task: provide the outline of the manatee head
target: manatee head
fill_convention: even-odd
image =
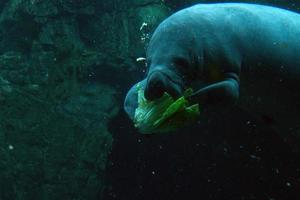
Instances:
[[[196,80],[199,74],[202,74],[202,56],[193,56],[196,54],[185,49],[173,48],[174,47],[165,48],[154,48],[154,44],[156,44],[152,42],[149,46],[147,54],[147,60],[146,64],[148,68],[148,72],[146,77],[143,81],[139,82],[143,89],[145,98],[152,101],[159,98],[166,92],[172,96],[175,99],[183,95],[183,91],[188,88],[192,87],[193,82]],[[129,91],[126,96],[124,104],[124,108],[127,113],[131,119],[134,119],[135,108],[136,109],[138,105],[137,98],[138,100],[137,87],[136,89],[137,84],[135,84]]]
[[[146,78],[144,95],[147,100],[154,100],[159,98],[166,92],[171,95],[175,99],[182,95],[183,91],[183,85],[184,85],[181,77],[176,73],[166,68],[158,67],[156,69],[150,70]]]
[[[157,40],[153,39],[150,43],[147,53],[147,66],[149,66],[149,71],[147,75],[147,80],[145,88],[145,97],[149,100],[153,100],[161,97],[164,92],[168,93],[174,98],[181,96],[184,90],[194,81],[196,77],[200,72],[199,68],[202,57],[195,56],[195,52],[187,48],[183,48],[185,41],[180,41],[183,43],[173,42],[167,42],[163,45],[158,44]],[[164,43],[161,40],[160,43]]]

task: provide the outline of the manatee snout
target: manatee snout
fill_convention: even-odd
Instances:
[[[139,87],[144,90],[144,94],[145,98],[149,100],[153,100],[157,99],[162,96],[165,92],[169,93],[175,99],[182,95],[182,86],[180,78],[177,75],[170,72],[162,72],[160,69],[149,74],[146,79],[143,80],[137,83],[131,87],[126,96],[124,102],[124,109],[130,118],[130,119],[134,120],[135,111],[138,106],[138,87]]]
[[[182,87],[179,81],[175,81],[171,78],[175,78],[175,75],[168,74],[168,76],[166,73],[159,71],[155,71],[148,75],[144,93],[144,95],[147,100],[154,100],[160,98],[164,93],[165,92],[169,93],[172,97],[176,99],[177,98],[182,94]]]

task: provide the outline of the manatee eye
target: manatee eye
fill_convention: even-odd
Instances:
[[[183,68],[183,66],[187,67],[188,65],[188,61],[187,60],[183,58],[178,57],[174,59],[174,62],[178,68],[179,67],[182,66]]]
[[[174,61],[175,67],[179,74],[180,74],[184,77],[188,76],[189,66],[189,64],[187,60],[183,58],[178,57],[174,59]]]

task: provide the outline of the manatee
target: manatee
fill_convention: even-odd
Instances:
[[[140,82],[145,90],[145,97],[149,100],[154,100],[160,97],[164,92],[168,92],[175,98],[181,96],[184,90],[191,87],[196,92],[190,97],[190,101],[199,103],[203,108],[218,107],[239,106],[259,116],[267,116],[280,124],[284,124],[284,130],[300,130],[300,95],[299,91],[300,85],[300,14],[287,10],[265,5],[241,3],[218,3],[214,4],[198,4],[179,11],[170,16],[161,23],[152,35],[146,54],[146,59],[148,70],[145,79]],[[134,116],[134,111],[137,106],[136,84],[127,93],[123,107],[132,120]]]

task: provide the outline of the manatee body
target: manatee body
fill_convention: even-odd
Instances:
[[[269,115],[277,121],[282,122],[286,125],[300,126],[300,15],[294,12],[278,8],[263,5],[239,3],[220,3],[216,4],[199,4],[182,10],[172,15],[163,21],[155,31],[150,41],[147,51],[147,65],[149,69],[146,77],[141,83],[145,90],[145,97],[150,100],[158,98],[166,91],[176,98],[181,95],[186,88],[192,87],[195,92],[190,98],[191,101],[197,102],[204,107],[223,105],[239,105],[255,113]],[[127,94],[124,104],[124,108],[132,120],[137,103],[136,85],[134,85]]]

